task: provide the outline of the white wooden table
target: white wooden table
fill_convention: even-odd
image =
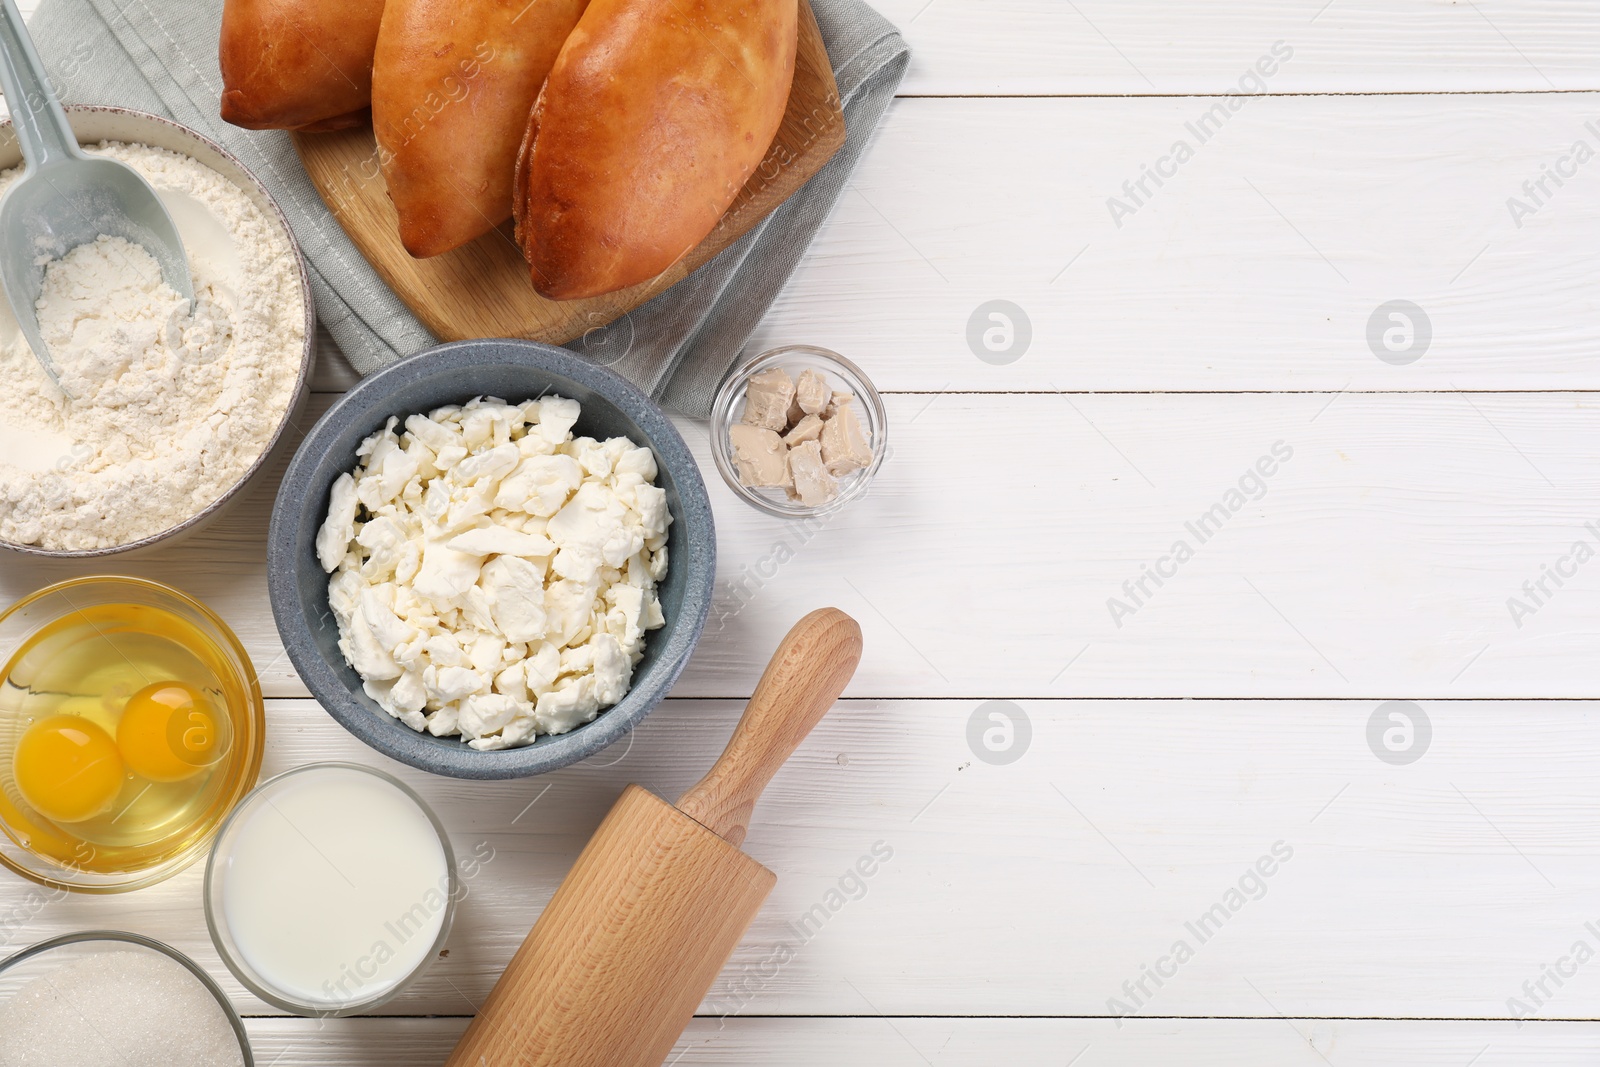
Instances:
[[[0,884],[7,947],[86,926],[141,930],[192,954],[235,995],[263,1065],[438,1065],[624,782],[676,796],[719,750],[773,643],[805,609],[833,602],[863,621],[869,654],[849,693],[769,790],[746,846],[781,882],[675,1055],[677,1065],[1186,1064],[1581,1065],[1600,1051],[1600,658],[1600,565],[1571,546],[1600,547],[1600,324],[1595,265],[1599,245],[1600,9],[1578,0],[1122,0],[878,0],[916,47],[914,66],[873,150],[755,343],[816,342],[858,359],[887,393],[895,450],[871,496],[817,530],[788,526],[742,507],[717,481],[700,427],[682,422],[710,481],[721,536],[719,611],[682,683],[627,743],[589,763],[535,780],[478,786],[398,769],[356,743],[311,702],[281,653],[266,603],[262,554],[271,485],[201,540],[126,569],[179,584],[217,607],[250,645],[270,699],[267,775],[316,758],[382,762],[431,799],[460,849],[492,848],[438,965],[382,1017],[319,1023],[280,1016],[231,982],[206,937],[196,870],[130,896],[49,901],[13,879]],[[0,561],[5,598],[84,569]],[[315,412],[353,379],[335,352],[325,351]],[[840,881],[875,845],[893,854],[869,882]],[[1223,96],[1260,63],[1268,95]],[[803,942],[791,926],[820,903],[826,920]],[[775,972],[765,962],[786,942],[794,958]],[[1011,334],[984,306],[1010,303]]]

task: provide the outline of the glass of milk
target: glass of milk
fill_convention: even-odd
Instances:
[[[343,1016],[365,1011],[391,1000],[424,971],[445,944],[461,887],[450,842],[436,816],[413,790],[385,772],[349,763],[315,763],[286,772],[259,786],[240,803],[220,829],[206,871],[204,900],[208,928],[224,962],[245,987],[270,1004],[306,1017]]]

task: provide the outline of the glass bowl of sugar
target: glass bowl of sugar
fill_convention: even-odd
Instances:
[[[192,960],[158,941],[135,934],[113,931],[89,931],[50,939],[20,951],[0,963],[0,1067],[253,1067],[254,1062],[244,1026],[219,986]]]

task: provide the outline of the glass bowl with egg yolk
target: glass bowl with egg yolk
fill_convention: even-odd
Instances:
[[[47,887],[94,893],[121,892],[169,878],[205,853],[224,818],[257,781],[263,751],[264,715],[260,688],[250,659],[226,624],[204,605],[176,589],[143,579],[91,576],[50,586],[12,605],[0,619],[0,865]]]

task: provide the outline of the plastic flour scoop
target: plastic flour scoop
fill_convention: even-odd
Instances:
[[[772,659],[719,762],[673,806],[634,784],[626,789],[584,850],[452,1054],[447,1067],[660,1067],[775,883],[777,876],[740,850],[755,802],[770,779],[836,700],[855,671],[862,650],[860,627],[847,615],[831,607],[808,614],[791,630]]]
[[[49,82],[14,0],[0,0],[0,82],[25,163],[25,170],[0,199],[0,282],[22,331],[43,369],[59,388],[60,375],[39,330],[36,306],[43,284],[45,263],[106,234],[143,246],[159,264],[166,284],[193,304],[193,288],[186,255],[175,226],[153,189],[136,170],[116,160],[89,156],[81,150]]]

